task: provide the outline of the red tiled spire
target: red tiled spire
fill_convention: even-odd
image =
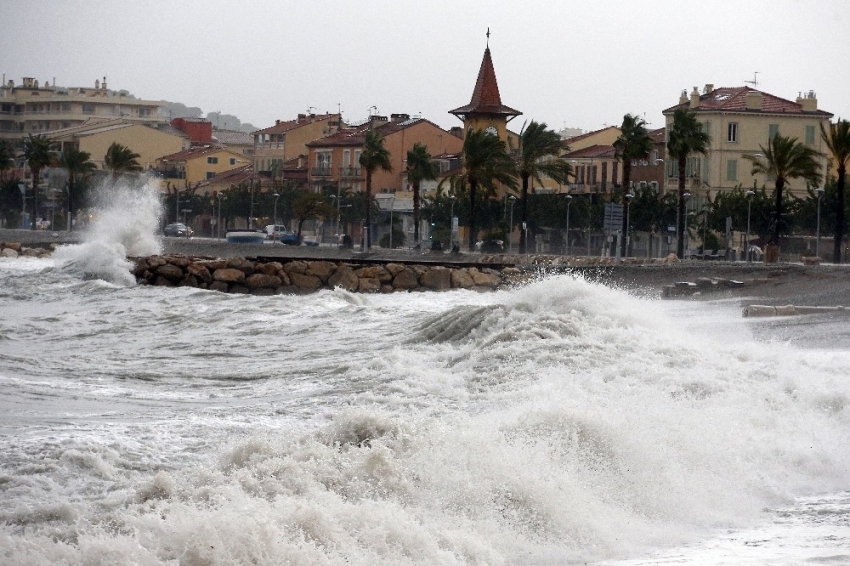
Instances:
[[[466,114],[488,114],[493,115],[516,116],[522,113],[502,104],[494,68],[489,48],[486,47],[471,100],[469,104],[449,112],[463,119]]]

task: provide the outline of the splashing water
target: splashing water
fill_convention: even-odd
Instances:
[[[83,244],[66,246],[57,249],[54,255],[59,268],[85,279],[100,279],[126,286],[136,283],[129,269],[132,265],[126,257],[152,255],[161,252],[161,243],[157,236],[162,211],[157,181],[149,178],[143,183],[133,185],[121,179],[116,185],[111,179],[105,180],[98,188],[95,195],[95,215],[84,235]]]

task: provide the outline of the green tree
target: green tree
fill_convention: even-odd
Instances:
[[[32,210],[31,229],[35,230],[38,211],[38,202],[40,173],[42,169],[49,166],[54,162],[55,156],[51,149],[52,142],[49,138],[40,135],[36,136],[30,134],[24,142],[24,157],[32,172],[32,193],[33,203]]]
[[[476,203],[479,198],[478,189],[483,189],[488,197],[495,194],[497,185],[500,184],[511,190],[516,190],[516,163],[508,153],[507,144],[496,136],[483,130],[477,130],[466,133],[462,150],[462,171],[446,178],[443,182],[449,182],[455,189],[452,194],[458,195],[468,187],[469,202],[468,219],[468,248],[470,252],[474,250],[477,236],[476,225]]]
[[[143,168],[138,161],[140,155],[132,151],[131,149],[116,142],[113,142],[108,149],[104,159],[104,168],[112,173],[113,183],[117,183],[118,178],[122,175],[129,173],[141,172]]]
[[[432,161],[431,156],[427,151],[427,147],[419,143],[415,143],[412,149],[407,152],[407,172],[408,180],[411,184],[413,188],[413,210],[414,232],[414,244],[418,245],[420,241],[420,194],[421,182],[425,180],[435,180],[439,172],[439,168],[438,164]]]
[[[777,133],[769,142],[767,147],[760,146],[762,157],[754,155],[744,155],[743,157],[752,163],[751,174],[763,174],[775,180],[774,199],[774,208],[771,220],[772,228],[768,241],[769,245],[779,245],[779,238],[784,226],[782,217],[783,207],[783,190],[788,181],[793,179],[802,178],[816,185],[820,180],[820,172],[821,166],[817,159],[821,154],[812,148],[799,142],[797,138],[786,137]]]
[[[546,123],[539,123],[533,120],[520,133],[516,157],[516,171],[521,181],[520,222],[528,222],[528,200],[529,180],[532,179],[542,184],[542,177],[548,177],[560,184],[565,184],[572,173],[572,167],[560,157],[563,152],[569,151],[568,147],[563,146],[560,136],[554,130],[549,130]],[[525,253],[527,245],[525,231],[520,230],[520,253]]]
[[[363,149],[359,159],[359,163],[364,169],[366,173],[366,199],[370,204],[372,200],[372,174],[379,168],[387,172],[392,171],[389,151],[385,148],[383,137],[376,131],[371,129],[367,131]],[[365,250],[371,249],[371,216],[372,206],[366,206],[366,223]]]
[[[59,160],[60,167],[65,168],[68,174],[68,196],[67,205],[68,221],[68,231],[73,229],[72,219],[75,209],[75,205],[78,201],[78,180],[88,175],[96,169],[96,165],[92,162],[90,153],[72,148],[63,152]]]
[[[685,192],[685,174],[688,155],[695,153],[706,154],[711,140],[709,135],[703,131],[702,125],[697,119],[694,113],[685,108],[679,108],[674,113],[673,122],[668,134],[667,152],[669,156],[677,161],[678,171],[678,202],[677,243],[677,254],[680,259],[684,259],[684,250]]]
[[[631,172],[632,160],[645,158],[654,146],[646,128],[646,122],[642,119],[627,113],[623,119],[620,136],[614,141],[613,146],[615,150],[615,159],[622,161],[623,195],[631,192]],[[626,248],[628,239],[627,230],[627,220],[629,216],[630,199],[623,198],[624,210],[622,228],[623,236],[621,240],[621,255],[625,256],[627,252]]]
[[[11,169],[14,165],[14,152],[11,146],[4,140],[0,140],[0,182],[5,180],[6,171]]]
[[[842,255],[842,246],[845,229],[845,213],[846,168],[850,155],[850,122],[840,119],[835,123],[830,123],[828,131],[821,123],[822,137],[837,168],[837,174],[836,193],[834,203],[835,222],[833,256],[834,263],[841,263]]]
[[[324,195],[317,193],[303,193],[300,197],[296,199],[293,205],[293,212],[294,216],[297,221],[297,237],[300,243],[301,237],[303,223],[309,218],[329,217],[333,216],[335,212],[335,208],[326,201]]]

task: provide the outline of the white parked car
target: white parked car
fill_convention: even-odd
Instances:
[[[278,234],[281,234],[290,230],[284,225],[268,225],[264,228],[267,234],[267,239],[276,239]]]

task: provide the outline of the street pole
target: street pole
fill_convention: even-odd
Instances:
[[[217,239],[221,239],[221,208],[222,200],[226,197],[224,197],[223,193],[218,193],[218,208],[217,231]]]
[[[455,240],[455,238],[453,208],[455,197],[452,195],[450,198],[450,248],[453,248]]]
[[[179,194],[179,190],[175,187],[176,202],[175,213],[175,222],[179,222],[179,213],[180,209],[179,205],[180,201]]]
[[[569,193],[566,196],[567,203],[566,224],[566,255],[569,255],[570,249],[569,229],[570,215],[570,208],[572,197]]]
[[[745,250],[747,262],[751,262],[750,243],[749,244],[750,236],[750,229],[751,207],[751,197],[755,195],[755,191],[747,191],[746,196],[747,196],[748,204],[747,229],[746,235]]]
[[[275,244],[277,239],[277,228],[278,224],[277,213],[277,206],[278,200],[280,196],[277,192],[274,195],[275,199],[274,200],[274,206],[273,229],[273,239],[272,243]]]
[[[625,247],[624,245],[625,252],[623,255],[624,257],[628,257],[630,240],[629,234],[630,230],[629,226],[630,222],[630,202],[635,197],[634,193],[630,192],[625,195],[626,205],[626,234],[624,235],[625,241]]]
[[[22,207],[21,226],[22,230],[26,228],[26,184],[22,182],[18,184],[19,190],[21,192],[22,200]]]
[[[684,216],[684,228],[683,239],[684,243],[683,250],[683,256],[687,255],[689,235],[687,225],[688,227],[688,219],[687,204],[691,196],[690,192],[685,192],[683,196],[685,205]]]
[[[394,202],[395,198],[394,195],[391,197],[390,220],[389,245],[389,249],[392,250],[393,248],[393,218]]]
[[[511,202],[510,213],[509,236],[509,255],[512,251],[512,243],[513,221],[513,206],[516,201],[516,197],[512,195],[510,197]]]
[[[816,256],[820,258],[819,251],[820,231],[821,201],[825,191],[824,187],[820,187],[816,189],[817,195],[817,218],[816,241]]]

